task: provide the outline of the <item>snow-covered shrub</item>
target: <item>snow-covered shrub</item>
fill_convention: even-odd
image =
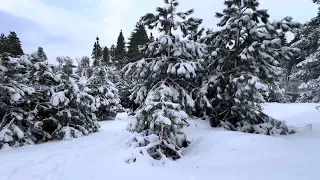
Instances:
[[[270,89],[270,87],[277,87],[276,80],[280,74],[278,67],[280,59],[289,59],[299,50],[281,46],[281,38],[285,32],[300,24],[292,22],[292,17],[287,17],[280,21],[270,22],[268,19],[269,15],[266,10],[258,9],[259,4],[257,0],[225,0],[226,7],[222,13],[216,13],[216,17],[221,19],[217,25],[223,28],[216,32],[210,32],[204,40],[209,45],[211,52],[205,64],[208,73],[205,77],[199,96],[203,99],[197,101],[203,103],[198,106],[205,106],[211,110],[209,114],[212,127],[221,126],[229,130],[251,133],[272,134],[286,134],[291,133],[283,122],[271,118],[263,113],[260,103],[266,102],[264,96],[268,93],[273,93],[275,89]]]

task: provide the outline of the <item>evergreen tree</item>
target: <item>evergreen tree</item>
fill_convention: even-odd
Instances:
[[[125,40],[123,35],[122,30],[120,32],[117,40],[117,44],[115,52],[115,59],[119,64],[120,68],[121,66],[122,68],[125,63],[126,61],[125,57],[126,59],[126,53],[127,55],[126,49],[126,45]]]
[[[179,35],[173,35],[173,30],[178,29],[185,33],[183,28],[196,25],[202,21],[192,21],[192,18],[186,18],[193,13],[193,9],[186,12],[177,12],[178,0],[171,0],[165,1],[166,7],[158,7],[156,14],[149,13],[142,17],[142,23],[152,29],[157,29],[161,34],[158,39],[148,45],[145,56],[151,58],[144,58],[136,62],[128,64],[124,69],[126,76],[136,82],[136,84],[131,95],[131,99],[134,99],[135,103],[141,105],[136,113],[135,121],[130,124],[129,130],[136,133],[131,142],[132,147],[139,147],[139,152],[144,155],[148,155],[157,160],[165,161],[166,157],[174,160],[182,157],[182,150],[189,144],[184,133],[183,134],[182,128],[187,125],[186,121],[188,117],[185,111],[189,112],[193,109],[194,103],[188,92],[193,78],[196,77],[196,73],[200,66],[198,59],[202,58],[205,52],[204,45],[187,39],[182,40]],[[133,157],[127,162],[135,161],[137,157]],[[157,24],[163,25],[160,28]]]
[[[305,102],[319,103],[320,101],[320,52],[316,52],[312,54],[307,58],[307,59],[301,62],[297,65],[298,71],[293,74],[292,79],[304,81],[303,82],[299,87],[300,91],[301,89],[300,97],[298,98],[298,102],[300,102],[307,103]]]
[[[94,97],[85,92],[81,91],[77,82],[77,78],[73,73],[73,69],[72,60],[69,58],[63,58],[60,64],[61,69],[57,75],[60,81],[59,85],[52,88],[52,93],[50,103],[55,110],[50,118],[57,124],[56,129],[53,134],[56,139],[64,139],[77,138],[90,133],[97,132],[100,126],[97,122],[97,120],[94,112],[98,109],[95,106],[95,102]]]
[[[109,50],[110,58],[111,62],[115,62],[116,60],[116,48],[114,44],[113,43],[110,47],[110,52]]]
[[[32,96],[29,100],[30,102],[27,107],[32,110],[31,112],[33,116],[32,121],[29,117],[29,123],[25,123],[30,127],[24,129],[29,130],[25,133],[32,135],[33,143],[39,143],[54,139],[54,134],[58,127],[58,122],[51,117],[57,110],[53,108],[50,102],[51,97],[52,93],[52,88],[59,85],[60,80],[54,73],[52,69],[44,58],[36,52],[30,56],[21,57],[21,59],[25,57],[29,59],[32,65],[29,69],[27,76],[29,81],[28,80],[28,84],[31,84],[35,91]]]
[[[99,43],[99,39],[97,36],[96,41],[94,44],[94,47],[92,51],[93,66],[97,66],[101,63],[100,62],[102,59],[103,58],[102,49]]]
[[[47,56],[42,47],[38,47],[38,49],[35,55],[38,56],[36,57],[42,61],[47,61],[47,59],[48,61]]]
[[[27,59],[17,59],[2,55],[0,58],[0,100],[0,149],[4,146],[19,146],[25,144],[32,144],[33,142],[32,138],[30,134],[25,133],[25,128],[29,128],[27,124],[34,118],[26,106],[30,103],[29,97],[35,92],[35,89],[25,84],[28,80],[26,76],[29,62]]]
[[[145,45],[150,41],[147,35],[147,33],[143,24],[139,23],[137,23],[137,24],[131,35],[129,39],[128,48],[128,55],[127,55],[130,62],[141,59],[143,56],[143,52],[140,52],[139,47],[140,46]]]
[[[17,35],[14,31],[10,31],[9,35],[8,36],[8,43],[9,53],[13,55],[12,56],[16,57],[17,56],[22,55],[24,54],[21,46],[21,43]]]
[[[93,72],[92,73],[92,68],[90,66],[90,58],[86,56],[83,56],[79,61],[78,59],[78,64],[76,72],[80,77],[84,77],[89,78],[91,77]]]
[[[143,24],[139,22],[136,25],[135,29],[133,30],[129,39],[128,48],[128,60],[129,62],[133,62],[141,59],[144,57],[144,53],[141,47],[145,46],[149,41],[146,30]],[[129,97],[130,93],[130,89],[132,89],[134,85],[130,80],[126,80],[124,77],[120,82],[121,83],[117,83],[121,98],[121,103],[123,107],[132,109],[135,103],[131,101]]]
[[[108,47],[104,47],[103,50],[103,61],[102,59],[103,65],[109,65],[110,63],[110,55]]]
[[[93,68],[93,73],[92,77],[89,78],[87,83],[86,86],[87,87],[86,92],[91,95],[95,98],[95,107],[97,107],[97,111],[95,113],[98,120],[105,120],[112,119],[116,116],[117,112],[117,111],[121,109],[120,100],[118,93],[118,90],[115,86],[110,80],[110,76],[107,70],[106,66],[101,65]]]
[[[313,0],[314,3],[319,4],[320,4],[320,0]]]
[[[204,77],[204,81],[201,90],[197,95],[199,104],[197,106],[208,108],[212,110],[207,113],[210,117],[210,122],[213,127],[221,126],[229,130],[270,135],[275,134],[287,134],[293,132],[282,122],[274,119],[263,113],[260,103],[265,102],[264,93],[274,92],[274,89],[269,87],[276,87],[277,78],[280,74],[278,66],[280,58],[290,59],[292,55],[300,51],[288,47],[282,46],[280,37],[286,32],[292,28],[300,26],[293,22],[291,17],[287,17],[280,21],[270,22],[267,10],[258,9],[259,5],[258,0],[224,0],[226,7],[222,13],[216,13],[216,17],[221,19],[218,24],[222,29],[207,36],[211,51],[210,56],[206,64],[208,76]]]
[[[0,54],[4,53],[5,52],[9,52],[8,42],[8,38],[2,33],[0,36]]]
[[[313,18],[309,22],[305,23],[302,27],[295,30],[295,37],[294,41],[291,46],[302,49],[298,56],[295,57],[294,61],[290,65],[290,72],[294,72],[290,77],[292,80],[292,87],[297,83],[298,90],[296,91],[300,92],[300,97],[298,98],[298,102],[320,102],[319,91],[318,82],[319,84],[319,64],[318,59],[319,61],[320,33],[320,13],[317,14],[319,15]],[[313,1],[318,4],[319,4],[319,1]]]

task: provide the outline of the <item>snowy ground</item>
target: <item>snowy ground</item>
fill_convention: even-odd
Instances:
[[[130,135],[125,129],[131,119],[124,114],[119,114],[116,121],[103,122],[101,132],[82,138],[66,141],[60,141],[31,146],[0,150],[0,180],[98,180],[113,179],[117,180],[128,179],[133,180],[137,179],[168,180],[174,179],[193,180],[271,180],[320,180],[320,114],[315,109],[316,104],[267,104],[264,111],[278,119],[286,120],[289,124],[302,127],[307,124],[312,123],[312,130],[298,133],[290,136],[272,137],[211,129],[206,121],[191,121],[191,126],[185,131],[193,144],[185,151],[185,157],[179,161],[167,163],[163,166],[152,167],[149,162],[139,160],[134,164],[124,164],[123,159],[129,155],[130,151],[126,149],[124,143]]]

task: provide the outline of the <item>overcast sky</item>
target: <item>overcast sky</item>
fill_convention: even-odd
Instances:
[[[91,55],[93,45],[96,35],[100,37],[101,45],[110,47],[110,45],[115,43],[120,30],[122,29],[126,39],[128,38],[136,23],[142,15],[149,12],[153,12],[157,6],[161,5],[163,0],[0,0],[0,32],[7,34],[10,30],[16,31],[22,43],[25,53],[29,53],[35,51],[38,46],[42,46],[47,54],[51,63],[54,63],[56,56],[69,56],[73,58]],[[304,22],[316,16],[319,8],[309,0],[260,0],[261,8],[268,9],[272,19],[277,20],[289,15],[293,17],[295,21]],[[183,11],[191,8],[195,9],[194,17],[200,17],[204,19],[203,27],[207,28],[215,28],[217,22],[214,16],[214,12],[219,12],[224,8],[223,4],[223,0],[180,0],[180,5],[179,10]]]

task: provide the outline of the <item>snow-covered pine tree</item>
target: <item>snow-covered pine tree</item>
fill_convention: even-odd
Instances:
[[[80,137],[89,133],[97,132],[100,126],[97,121],[95,114],[96,109],[94,97],[85,92],[80,91],[79,87],[77,83],[77,76],[74,76],[73,71],[73,67],[71,58],[65,58],[60,61],[60,66],[61,68],[57,75],[60,81],[60,84],[56,86],[51,88],[51,93],[52,93],[50,101],[51,104],[55,110],[50,118],[57,123],[56,129],[53,134],[55,138],[60,139],[67,139]]]
[[[104,57],[102,59],[103,65],[108,66],[106,65],[110,65],[110,56],[109,49],[106,45],[103,49],[102,56]]]
[[[58,122],[54,120],[51,116],[55,113],[55,110],[50,103],[51,95],[51,88],[59,85],[60,81],[54,73],[52,69],[48,64],[47,58],[43,54],[40,50],[30,56],[28,55],[23,56],[19,59],[26,58],[30,61],[32,65],[28,69],[28,74],[26,75],[28,78],[28,84],[33,87],[35,91],[29,99],[29,104],[27,104],[28,109],[30,109],[30,113],[32,118],[28,118],[26,123],[27,127],[27,132],[32,139],[34,143],[44,142],[53,139],[53,134],[58,126]]]
[[[95,98],[95,105],[97,109],[95,113],[97,117],[98,120],[106,120],[113,119],[116,115],[118,111],[122,109],[122,108],[120,104],[120,98],[118,93],[118,89],[116,87],[110,79],[110,76],[107,67],[103,65],[100,65],[93,68],[93,73],[92,77],[89,78],[87,83],[86,86],[87,87],[85,91]]]
[[[149,42],[149,38],[148,36],[145,28],[144,25],[139,22],[138,22],[135,27],[130,36],[128,44],[128,51],[127,55],[129,62],[131,62],[142,59],[144,57],[144,53],[139,50],[139,46],[143,46],[147,44]]]
[[[37,52],[32,55],[34,56],[38,56],[36,58],[40,60],[41,61],[48,63],[49,62],[45,62],[48,60],[46,53],[45,53],[43,48],[42,47],[38,47]]]
[[[0,55],[5,52],[9,52],[8,40],[7,36],[4,35],[6,34],[1,33],[0,38]]]
[[[118,37],[117,42],[117,44],[115,50],[114,58],[115,58],[117,68],[120,69],[126,65],[127,61],[127,54],[126,45],[122,30],[121,30]]]
[[[304,102],[302,103],[308,102],[319,103],[320,101],[320,52],[315,52],[310,55],[307,59],[301,62],[297,65],[298,70],[291,77],[296,80],[300,80],[303,82],[299,87],[299,88],[301,92],[299,98],[296,100],[299,102]]]
[[[206,64],[208,75],[205,79],[198,97],[202,98],[200,106],[211,109],[210,116],[210,122],[213,127],[221,126],[229,130],[270,135],[275,134],[288,134],[294,132],[282,122],[272,118],[262,112],[262,106],[259,104],[265,102],[262,92],[275,91],[268,88],[275,86],[276,78],[279,74],[278,68],[279,60],[283,58],[289,59],[300,50],[287,47],[281,45],[281,36],[292,28],[299,26],[299,23],[292,22],[292,17],[286,17],[280,21],[269,22],[268,10],[258,9],[259,5],[258,0],[224,0],[226,7],[222,13],[216,13],[216,17],[221,19],[218,24],[222,29],[207,36],[208,43],[212,50],[210,54],[208,64]]]
[[[27,122],[34,118],[27,106],[30,102],[30,97],[35,91],[35,89],[25,84],[28,81],[26,76],[28,67],[32,63],[26,58],[18,59],[9,57],[4,53],[0,58],[0,122],[0,149],[4,146],[19,146],[25,144],[33,144],[33,140],[28,133],[24,133],[28,130]]]
[[[16,57],[24,54],[23,50],[22,49],[21,42],[19,38],[16,33],[17,32],[11,31],[10,31],[8,36],[7,37],[7,44],[9,53],[14,57]]]
[[[92,76],[93,72],[92,67],[90,65],[90,61],[89,57],[85,56],[81,57],[83,58],[77,60],[77,65],[76,72],[80,77],[84,77],[89,78]]]
[[[313,18],[302,27],[296,32],[299,32],[299,39],[292,45],[296,47],[301,47],[301,52],[297,58],[298,63],[294,72],[290,78],[294,81],[302,83],[298,87],[300,94],[299,98],[296,100],[299,102],[313,102],[317,103],[320,102],[320,84],[319,86],[320,78],[320,72],[319,74],[320,66],[320,55],[319,51],[320,43],[320,10],[317,17]],[[315,3],[319,4],[319,1],[314,0]]]
[[[103,54],[102,50],[103,51],[99,43],[99,39],[100,38],[96,37],[96,43],[95,41],[94,46],[92,52],[93,66],[98,66],[100,62],[103,58]]]
[[[116,60],[116,48],[114,44],[113,43],[110,47],[109,52],[110,56],[110,60],[114,65],[114,63]]]
[[[140,21],[136,25],[129,38],[128,47],[127,58],[127,62],[133,62],[139,60],[144,57],[144,53],[140,51],[139,47],[141,46],[145,46],[149,41],[149,39],[146,30],[144,26]],[[132,81],[125,78],[121,78],[123,77],[123,73],[119,72],[118,76],[120,81],[117,81],[116,85],[119,90],[119,92],[121,99],[121,103],[124,108],[130,108],[132,111],[134,104],[133,106],[134,102],[131,101],[129,97],[130,95],[130,89],[132,89],[134,85]]]
[[[132,92],[131,97],[140,106],[136,113],[135,119],[128,127],[129,131],[134,132],[133,138],[130,141],[131,147],[136,147],[141,154],[149,156],[153,159],[164,161],[168,158],[174,160],[182,157],[182,151],[189,143],[182,129],[187,125],[188,114],[184,111],[190,112],[194,107],[194,103],[188,91],[193,88],[192,79],[196,77],[197,70],[201,68],[198,60],[203,57],[205,50],[204,45],[187,39],[180,39],[179,35],[173,35],[174,30],[180,29],[184,33],[186,27],[200,24],[203,20],[194,18],[186,18],[193,13],[193,9],[186,12],[177,12],[178,0],[165,0],[165,7],[158,7],[156,14],[149,13],[142,17],[142,23],[151,29],[156,29],[160,31],[161,35],[147,46],[146,51],[145,58],[133,63],[129,63],[123,70],[126,76],[136,82]],[[135,161],[137,157],[131,157],[128,162]]]

